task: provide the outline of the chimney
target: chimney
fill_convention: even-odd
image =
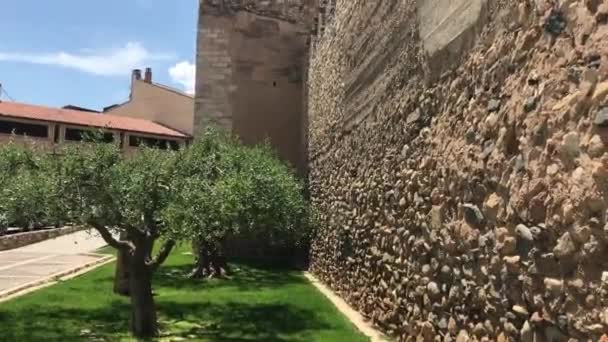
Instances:
[[[141,70],[139,69],[134,69],[132,73],[132,80],[141,80]]]
[[[145,71],[145,76],[144,81],[147,83],[152,83],[152,69],[148,67]]]

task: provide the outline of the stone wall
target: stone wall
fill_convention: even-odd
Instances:
[[[73,233],[83,229],[82,227],[62,227],[64,228],[59,228],[39,230],[28,232],[18,233],[4,236],[0,236],[0,251],[14,249],[61,236]]]
[[[229,37],[231,25],[230,19],[214,16],[203,16],[205,7],[201,5],[199,9],[199,19],[197,57],[197,75],[195,95],[194,126],[194,135],[198,134],[205,127],[211,124],[230,130],[232,126],[232,109],[230,105],[230,97],[236,87],[232,79],[231,57],[229,47]]]
[[[200,3],[206,9],[206,13],[217,15],[234,14],[240,11],[245,11],[266,17],[278,19],[301,25],[308,25],[311,23],[315,13],[315,6],[319,0],[225,0],[201,0]]]
[[[608,63],[608,2],[599,0],[521,1],[337,0],[334,18],[315,41],[308,78],[309,147],[311,196],[319,215],[319,227],[311,252],[311,270],[384,331],[403,340],[440,341],[538,341],[597,340],[608,331],[608,227],[606,223],[608,180]]]

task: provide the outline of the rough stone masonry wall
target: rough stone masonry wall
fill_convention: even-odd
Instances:
[[[267,17],[274,18],[294,23],[302,24],[311,22],[315,3],[318,0],[200,0],[200,2],[210,10],[219,13],[246,11]]]
[[[312,271],[383,330],[406,341],[569,341],[597,340],[608,331],[608,232],[606,212],[608,205],[608,71],[608,2],[599,0],[574,1],[514,0],[481,1],[482,10],[460,35],[448,39],[428,27],[424,0],[337,0],[335,18],[316,43],[309,74],[309,152],[312,202],[319,213],[319,228],[312,249]],[[437,1],[435,11],[449,8],[450,1]],[[458,0],[463,9],[475,2]],[[431,25],[442,26],[443,20],[431,20]]]

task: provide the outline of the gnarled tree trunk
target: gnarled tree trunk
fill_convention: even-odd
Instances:
[[[131,231],[128,237],[128,241],[115,239],[106,227],[93,221],[90,225],[95,228],[109,245],[117,249],[122,254],[123,258],[120,262],[120,267],[126,272],[128,281],[128,290],[131,300],[131,318],[130,325],[133,335],[139,338],[155,337],[158,332],[157,319],[152,287],[152,277],[154,272],[163,264],[175,245],[175,241],[167,240],[153,259],[151,255],[154,242],[157,237],[155,227],[149,230],[152,234],[145,234],[135,230]],[[117,269],[117,274],[122,274]]]
[[[129,268],[129,283],[132,313],[131,316],[131,330],[134,335],[138,337],[149,337],[156,336],[158,332],[155,304],[151,284],[153,271],[147,264],[150,246],[151,244],[144,242],[144,246],[140,245],[136,246],[134,254],[130,257]]]
[[[117,258],[115,274],[114,283],[114,293],[125,296],[129,296],[130,290],[129,292],[130,285],[129,280],[130,258],[130,251],[123,249],[117,249]],[[122,241],[126,240],[126,235],[121,234],[121,239]]]
[[[226,259],[222,252],[221,243],[211,243],[199,240],[193,242],[193,249],[196,255],[196,261],[195,266],[190,275],[191,278],[209,278],[224,277],[228,275],[229,269]]]
[[[129,270],[130,266],[129,265],[131,256],[129,251],[124,249],[117,249],[117,258],[114,282],[114,293],[124,296],[130,296]],[[129,241],[128,233],[122,232],[120,236],[120,241]],[[152,258],[153,241],[152,241],[149,248],[148,253],[148,259]]]
[[[128,252],[120,250],[118,252],[116,266],[114,284],[114,293],[124,296],[129,296],[130,292],[129,275],[129,262],[130,256]]]

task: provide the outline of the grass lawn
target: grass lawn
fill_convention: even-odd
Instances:
[[[158,272],[154,284],[161,331],[160,341],[333,341],[347,342],[367,341],[346,318],[341,315],[326,298],[304,279],[300,272],[242,265],[234,265],[233,278],[228,280],[196,281],[185,279],[184,275],[189,269],[192,259],[192,255],[186,255],[183,250],[176,250]],[[133,341],[128,332],[129,301],[111,293],[114,265],[110,264],[79,277],[13,300],[0,304],[0,341]]]

